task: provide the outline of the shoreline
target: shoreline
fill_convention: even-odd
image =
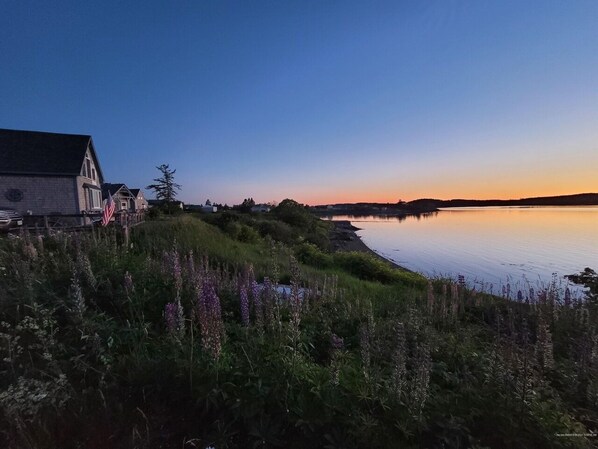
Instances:
[[[403,271],[411,273],[415,273],[415,272],[397,264],[394,262],[382,256],[366,245],[356,233],[360,228],[356,227],[348,220],[331,221],[333,227],[330,232],[330,240],[333,252],[360,252],[369,254],[382,261],[394,268]]]

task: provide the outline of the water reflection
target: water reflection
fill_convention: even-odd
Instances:
[[[454,208],[417,216],[337,216],[332,219],[350,220],[361,229],[358,233],[367,245],[383,256],[410,269],[432,276],[443,276],[455,279],[460,274],[465,275],[469,284],[477,285],[487,291],[500,289],[507,284],[515,291],[549,285],[553,280],[553,273],[558,273],[557,279],[560,288],[566,288],[567,282],[561,275],[576,273],[587,267],[598,268],[598,207],[524,207]]]
[[[438,211],[432,211],[434,212],[429,212],[406,215],[387,214],[371,215],[362,215],[358,214],[350,215],[333,215],[323,216],[322,219],[330,221],[339,221],[341,220],[357,222],[368,221],[381,221],[402,222],[408,219],[414,219],[418,220],[432,218],[437,216]]]

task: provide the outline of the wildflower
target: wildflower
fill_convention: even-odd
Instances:
[[[538,361],[538,365],[545,370],[553,368],[554,363],[552,338],[548,324],[544,320],[544,319],[540,313],[538,327],[538,331],[536,345],[536,353]]]
[[[214,282],[210,277],[205,277],[201,289],[198,290],[198,300],[197,302],[198,314],[202,339],[202,346],[204,350],[216,359],[220,356],[222,343],[222,335],[224,330],[222,322],[221,309],[220,301],[215,289]]]
[[[371,332],[369,327],[367,324],[363,324],[360,328],[359,333],[359,343],[364,375],[369,380],[369,376],[371,361]]]
[[[134,291],[134,286],[131,274],[127,271],[124,276],[124,282],[123,282],[125,289],[128,295]]]
[[[256,325],[259,330],[263,330],[264,319],[262,299],[261,296],[261,290],[258,283],[254,280],[251,285],[251,295]]]
[[[277,306],[276,301],[275,291],[271,281],[269,277],[265,277],[264,280],[262,290],[262,305],[264,313],[264,317],[266,325],[270,325],[273,324],[274,320],[275,307]]]
[[[405,328],[402,323],[397,323],[395,328],[396,342],[396,346],[392,358],[393,365],[392,382],[392,388],[397,398],[400,398],[407,381],[406,376],[406,363],[407,357]]]
[[[451,283],[451,316],[453,320],[456,320],[457,318],[459,307],[459,298],[458,285],[453,283],[452,285]]]
[[[414,363],[415,369],[412,380],[411,395],[412,408],[418,412],[417,416],[420,417],[429,393],[429,389],[430,375],[432,364],[429,347],[424,342],[417,347]]]
[[[179,255],[176,249],[173,248],[171,251],[164,251],[162,259],[162,273],[172,277],[177,294],[178,296],[182,289],[182,272]]]
[[[332,349],[337,351],[344,350],[344,342],[343,338],[342,338],[337,335],[333,333],[330,340],[331,345]]]
[[[333,332],[330,339],[331,349],[331,361],[332,383],[334,385],[338,385],[340,378],[340,360],[342,352],[344,349],[344,340]]]
[[[184,323],[184,311],[179,297],[178,296],[174,302],[166,304],[165,309],[165,319],[167,328],[170,334],[174,336],[183,337],[185,328]]]
[[[248,326],[250,322],[249,310],[249,306],[248,293],[246,287],[241,285],[240,296],[241,318],[243,325]]]
[[[87,282],[89,286],[95,288],[97,282],[92,270],[91,263],[88,256],[84,253],[80,251],[77,256],[77,260],[80,272],[83,276]]]
[[[292,335],[294,342],[299,336],[299,327],[301,319],[301,310],[302,306],[301,299],[299,295],[300,269],[297,261],[292,255],[290,260],[291,282],[290,300],[291,314],[291,323]]]
[[[32,261],[36,261],[38,256],[38,253],[35,247],[31,242],[24,243],[23,250],[25,257]]]
[[[82,319],[84,313],[86,309],[85,299],[84,299],[81,288],[76,272],[74,272],[72,278],[71,277],[70,294],[71,298],[74,305],[74,309],[79,319]]]
[[[571,303],[571,292],[569,288],[567,287],[565,290],[564,299],[564,303],[566,307],[570,307]]]
[[[523,294],[521,290],[518,290],[517,295],[517,301],[519,302],[523,302]]]
[[[428,311],[430,315],[432,315],[434,310],[434,305],[435,301],[433,287],[432,283],[428,280],[427,291],[427,299]]]

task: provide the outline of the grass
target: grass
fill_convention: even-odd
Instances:
[[[428,282],[419,276],[393,269],[366,254],[327,254],[325,242],[319,246],[307,239],[318,240],[322,231],[296,204],[287,203],[277,219],[226,218],[240,227],[230,228],[227,223],[209,224],[191,215],[148,222],[132,230],[130,248],[124,248],[116,230],[100,230],[87,235],[62,234],[38,239],[34,236],[0,240],[0,446],[10,448],[96,447],[231,448],[258,447],[315,448],[405,447],[590,448],[596,441],[590,436],[567,438],[555,434],[587,434],[598,426],[598,316],[592,302],[565,302],[556,291],[523,292],[524,302],[483,295],[447,281]],[[291,293],[282,297],[275,289],[277,282],[291,285]],[[297,235],[296,220],[309,231]],[[244,225],[256,233],[237,232]]]

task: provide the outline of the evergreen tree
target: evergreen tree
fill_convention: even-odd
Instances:
[[[164,202],[170,212],[173,203],[176,199],[178,193],[177,191],[181,189],[181,185],[177,184],[174,180],[174,175],[177,169],[171,170],[168,164],[163,164],[156,167],[162,174],[162,176],[153,180],[155,183],[147,186],[146,189],[155,191],[156,199]]]

